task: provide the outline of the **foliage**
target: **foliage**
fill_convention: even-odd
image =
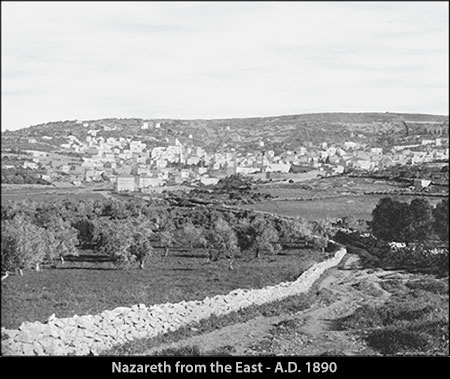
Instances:
[[[238,250],[238,242],[236,234],[228,223],[224,219],[220,218],[215,222],[213,229],[209,230],[206,234],[206,239],[208,243],[209,248],[215,250],[217,253],[216,260],[224,256],[228,256],[229,259],[233,259],[235,254]]]
[[[319,249],[323,251],[328,245],[328,241],[330,240],[326,237],[325,236],[321,236],[313,235],[312,237],[307,239],[307,242],[309,246],[315,249]]]
[[[286,221],[281,222],[278,227],[279,231],[280,240],[282,240],[286,243],[293,244],[298,244],[303,242],[307,239],[312,237],[313,233],[311,223],[306,220],[301,218],[297,218],[296,220],[290,222]]]
[[[384,241],[409,242],[416,242],[423,243],[429,240],[433,240],[436,236],[444,241],[448,241],[448,200],[444,200],[433,209],[427,200],[419,198],[412,200],[410,204],[397,201],[388,197],[380,200],[372,213],[372,220],[369,224],[372,233],[378,238]]]
[[[17,167],[13,168],[1,168],[1,182],[5,184],[33,184],[50,185],[49,182],[40,178],[40,174],[37,170],[26,168]]]
[[[44,226],[49,234],[50,241],[47,256],[48,261],[52,262],[56,258],[60,258],[69,255],[78,255],[78,251],[77,246],[79,245],[78,234],[78,230],[72,227],[68,221],[64,221],[60,218],[50,221]]]
[[[144,268],[144,264],[147,258],[153,254],[153,248],[150,242],[149,236],[142,232],[135,232],[132,236],[129,252],[132,258],[130,259],[139,262],[139,266],[142,270]]]
[[[241,250],[245,250],[253,252],[255,257],[258,258],[263,254],[269,254],[267,255],[277,254],[281,249],[279,233],[273,222],[263,217],[256,217],[252,220],[244,219],[236,226],[238,244]]]
[[[142,269],[147,257],[153,254],[153,249],[150,242],[153,233],[143,225],[138,224],[121,220],[102,218],[97,221],[95,225],[95,235],[94,239],[97,243],[97,250],[101,253],[109,256],[116,265],[129,265],[137,261]]]
[[[80,245],[84,247],[93,243],[95,236],[95,229],[96,225],[94,221],[90,220],[86,217],[79,219],[73,223],[73,227],[78,231],[78,237]]]
[[[174,240],[174,235],[171,230],[163,230],[157,233],[158,237],[161,244],[165,249],[164,257],[165,256],[167,256],[171,245],[173,244]]]
[[[2,243],[1,247],[2,261],[2,269],[6,270],[10,270],[39,267],[39,264],[43,262],[48,251],[48,247],[50,243],[49,238],[49,234],[45,232],[45,229],[36,226],[26,219],[20,216],[16,216],[11,220],[2,220]]]
[[[343,318],[338,321],[338,326],[342,329],[353,329],[359,332],[369,345],[383,354],[411,354],[424,353],[432,355],[448,354],[449,341],[448,322],[448,284],[446,284],[446,290],[438,292],[433,291],[434,286],[430,286],[430,281],[435,279],[428,279],[425,286],[420,286],[421,280],[407,282],[407,289],[394,293],[386,303],[380,306],[366,305],[357,309],[352,315]],[[442,283],[438,282],[441,288]]]
[[[433,210],[433,220],[434,218],[433,227],[434,231],[442,241],[449,241],[449,200],[444,198]]]
[[[403,241],[407,240],[407,230],[410,220],[410,212],[408,204],[396,201],[388,197],[380,200],[372,213],[372,220],[370,223],[370,227],[372,232],[376,237],[386,241]]]
[[[200,246],[204,247],[205,246],[207,242],[204,236],[204,231],[202,227],[197,227],[190,222],[189,222],[185,224],[183,228],[182,233],[185,239],[189,244],[191,248],[191,249],[195,246]]]
[[[412,200],[409,206],[409,224],[407,227],[407,236],[410,241],[417,241],[422,242],[429,238],[432,231],[433,219],[431,206],[427,200],[419,198],[415,198],[417,199]]]
[[[296,221],[283,221],[257,216],[253,212],[245,210],[240,212],[220,211],[213,209],[155,207],[137,199],[125,201],[110,200],[80,200],[66,199],[51,203],[39,203],[31,201],[15,202],[4,202],[1,209],[2,219],[11,221],[18,216],[41,232],[41,239],[46,239],[45,256],[48,263],[68,255],[77,255],[78,248],[92,249],[111,258],[118,265],[128,265],[136,261],[142,265],[146,256],[141,252],[146,251],[152,252],[150,241],[159,240],[167,255],[176,238],[188,242],[192,248],[210,246],[210,253],[214,252],[218,258],[225,257],[232,259],[239,250],[250,252],[256,257],[277,254],[281,249],[281,244],[287,242],[305,245],[305,241],[316,248],[323,248],[326,244],[326,237],[331,229],[328,220],[315,225],[300,219]],[[3,244],[11,251],[15,245],[11,236],[5,237]],[[142,239],[139,233],[144,233]]]

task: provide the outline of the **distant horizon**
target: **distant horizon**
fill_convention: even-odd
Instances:
[[[150,120],[162,120],[185,121],[209,121],[228,120],[243,119],[266,118],[285,117],[309,115],[332,114],[381,114],[404,115],[436,116],[441,117],[449,117],[449,114],[426,113],[414,112],[398,112],[384,111],[386,112],[374,111],[349,112],[341,111],[324,111],[320,112],[295,113],[287,114],[281,114],[275,115],[275,114],[259,116],[235,117],[202,118],[191,118],[155,117],[107,117],[85,118],[84,119],[78,118],[70,118],[55,120],[51,120],[32,124],[23,128],[13,129],[2,128],[2,133],[6,131],[17,131],[35,126],[53,123],[71,121],[80,121],[85,122],[112,119],[120,119],[125,120],[129,119]]]
[[[283,115],[322,113],[321,109],[338,110],[325,113],[363,113],[360,109],[373,108],[372,113],[406,113],[444,115],[449,114],[449,41],[448,2],[158,2],[2,2],[2,105],[1,124],[3,130],[18,130],[53,120],[119,118],[198,120],[264,117]]]

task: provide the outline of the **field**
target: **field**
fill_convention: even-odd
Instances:
[[[381,198],[386,197],[385,195],[365,195],[355,196],[349,195],[319,200],[297,201],[280,201],[274,200],[266,202],[259,202],[249,205],[243,205],[244,208],[251,209],[295,217],[298,216],[308,220],[314,220],[326,218],[339,218],[352,215],[357,219],[368,220],[372,218],[371,214],[376,205]],[[414,199],[407,196],[389,196],[394,199],[405,202]],[[433,206],[442,199],[428,199]]]
[[[393,181],[379,180],[368,178],[358,178],[342,177],[338,176],[321,179],[310,180],[306,182],[289,184],[287,183],[272,183],[258,186],[258,192],[267,193],[275,197],[283,198],[304,197],[325,196],[346,193],[362,194],[365,192],[382,191],[397,190],[401,188],[399,184]]]
[[[118,269],[109,262],[96,263],[78,262],[67,262],[55,269],[45,269],[40,272],[26,271],[23,276],[13,275],[2,282],[2,326],[6,328],[16,328],[24,321],[45,321],[53,312],[58,317],[69,317],[74,315],[93,314],[120,306],[129,306],[141,303],[148,305],[169,302],[178,302],[184,300],[200,300],[207,296],[227,293],[236,288],[257,288],[294,280],[304,271],[316,262],[325,259],[324,253],[305,249],[303,250],[285,250],[282,255],[255,260],[242,257],[234,262],[234,270],[229,270],[227,261],[206,263],[206,255],[204,251],[172,251],[167,258],[161,258],[161,251],[146,264],[146,268],[141,270],[136,267],[125,269]]]
[[[2,186],[1,193],[2,201],[14,201],[31,200],[37,202],[51,202],[65,199],[69,199],[74,201],[83,200],[101,200],[105,197],[100,193],[93,192],[88,189],[82,189],[74,187],[72,188],[56,188],[51,186],[31,187],[27,187],[23,186],[23,188],[10,188]]]

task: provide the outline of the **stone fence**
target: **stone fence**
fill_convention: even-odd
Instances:
[[[181,327],[210,317],[214,315],[224,315],[250,306],[268,303],[308,291],[314,283],[326,270],[339,264],[347,251],[343,246],[330,258],[314,265],[293,282],[284,282],[274,286],[270,286],[260,289],[236,289],[225,295],[217,295],[213,297],[207,297],[200,301],[186,301],[148,306],[141,304],[130,307],[120,307],[94,315],[75,316],[68,318],[54,318],[45,323],[37,322],[25,322],[16,330],[9,330],[2,328],[2,354],[10,355],[97,355],[106,350],[133,340],[143,338],[150,338],[169,331],[174,331]]]

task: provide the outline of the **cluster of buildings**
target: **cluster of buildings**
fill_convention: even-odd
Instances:
[[[232,148],[227,151],[206,152],[203,148],[193,145],[192,140],[182,142],[176,138],[167,137],[164,146],[157,146],[157,141],[152,145],[137,138],[111,137],[106,138],[98,135],[98,130],[88,130],[86,140],[82,141],[74,136],[69,136],[67,141],[60,146],[70,154],[50,153],[30,150],[33,159],[24,163],[25,167],[46,169],[42,179],[50,180],[69,181],[77,185],[84,183],[109,181],[114,184],[117,191],[150,191],[156,187],[166,186],[186,183],[194,186],[199,184],[208,185],[216,184],[220,178],[234,174],[253,175],[260,178],[271,178],[281,174],[305,173],[314,169],[324,175],[339,174],[351,170],[376,171],[390,166],[414,164],[449,159],[448,138],[424,139],[408,145],[395,146],[389,151],[385,151],[380,147],[374,147],[367,144],[349,141],[337,144],[305,142],[295,150],[288,150],[280,152],[265,149],[262,142],[257,151],[243,151]]]

